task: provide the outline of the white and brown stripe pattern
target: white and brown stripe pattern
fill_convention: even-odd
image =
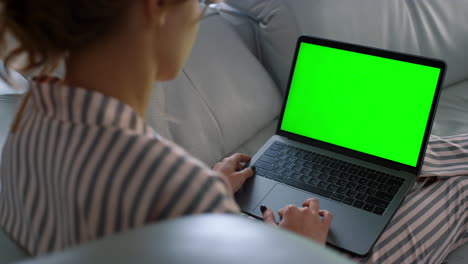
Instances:
[[[63,249],[118,232],[141,226],[159,220],[189,214],[208,212],[238,212],[238,208],[233,200],[230,188],[224,179],[190,156],[178,146],[161,138],[128,106],[94,91],[68,87],[57,79],[41,78],[31,84],[31,98],[27,103],[17,132],[9,135],[4,148],[0,170],[1,191],[0,196],[0,223],[7,234],[32,255],[39,255]]]

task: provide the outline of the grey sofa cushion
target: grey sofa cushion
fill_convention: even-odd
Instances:
[[[149,124],[157,128],[167,126],[169,135],[161,134],[170,138],[185,148],[196,157],[211,165],[239,147],[279,115],[281,104],[281,97],[277,87],[265,69],[230,24],[223,19],[219,14],[214,13],[203,19],[198,37],[191,55],[180,76],[174,81],[160,84],[164,95],[164,109],[157,105],[158,97],[156,91],[153,96],[148,115]],[[154,117],[157,111],[162,112],[165,117]]]
[[[432,134],[440,136],[448,136],[457,134],[468,133],[468,81],[464,81],[448,87],[442,91],[441,98],[437,112],[435,122],[433,127]]]

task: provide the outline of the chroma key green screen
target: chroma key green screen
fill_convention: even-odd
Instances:
[[[441,70],[437,68],[317,45],[306,43],[301,43],[281,126],[281,130],[373,155],[415,167],[417,162],[439,77]]]

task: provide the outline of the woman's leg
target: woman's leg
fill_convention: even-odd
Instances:
[[[449,253],[468,240],[468,177],[461,176],[442,180],[435,177],[427,178],[415,185],[369,254],[366,258],[356,258],[357,262],[366,263],[441,263]]]

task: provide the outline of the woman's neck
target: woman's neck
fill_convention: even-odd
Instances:
[[[148,54],[152,47],[146,47],[147,42],[121,38],[122,39],[105,42],[102,42],[87,49],[70,55],[67,61],[67,67],[65,81],[68,85],[82,88],[97,91],[107,96],[115,98],[131,107],[143,118],[145,119],[146,111],[157,70],[154,63],[152,54]]]

